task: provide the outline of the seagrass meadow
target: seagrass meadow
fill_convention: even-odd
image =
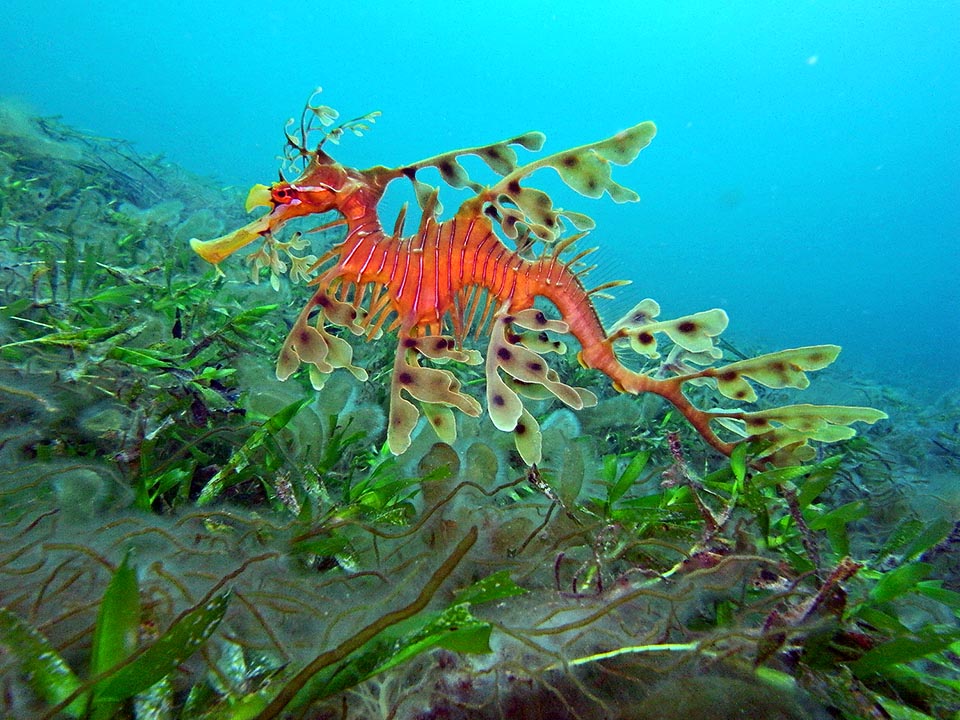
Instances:
[[[239,719],[246,718],[578,719],[701,718],[952,718],[960,707],[960,494],[959,391],[922,403],[910,391],[825,367],[806,391],[778,382],[750,386],[760,408],[854,407],[859,415],[816,427],[791,427],[800,412],[760,417],[777,436],[703,441],[706,408],[723,407],[742,386],[696,362],[698,352],[748,378],[767,377],[754,360],[775,350],[735,336],[690,349],[678,324],[661,321],[658,351],[631,358],[631,372],[664,381],[683,372],[700,374],[664,393],[619,393],[606,375],[577,363],[577,339],[561,344],[562,319],[539,303],[502,312],[470,291],[457,300],[469,320],[449,345],[426,347],[441,327],[414,334],[346,280],[319,311],[310,267],[346,237],[343,225],[301,224],[275,236],[242,212],[245,195],[110,138],[94,137],[5,100],[0,107],[0,712],[3,718]],[[504,182],[489,222],[530,229],[530,198],[509,185],[520,165],[502,160]],[[416,183],[462,181],[449,152],[397,172]],[[652,305],[609,331],[642,350]],[[502,349],[551,359],[526,387]],[[487,412],[493,376],[523,405],[510,416]],[[280,184],[252,191],[246,204],[278,209]],[[402,373],[444,380],[439,396],[403,383]],[[267,238],[245,264],[221,249]],[[365,130],[321,112],[327,132]],[[537,428],[536,448],[517,434],[518,421]],[[438,199],[430,188],[416,188],[427,207]],[[344,315],[367,301],[365,318]],[[290,330],[312,328],[308,343]]]

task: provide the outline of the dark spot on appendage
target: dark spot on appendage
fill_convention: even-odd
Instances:
[[[677,327],[678,331],[685,333],[691,333],[697,330],[698,327],[696,323],[692,321],[685,321],[680,323]]]
[[[546,342],[550,339],[546,332],[542,331],[537,334],[537,339],[542,342]]]
[[[522,336],[516,333],[506,333],[506,340],[512,344],[517,344],[522,340]]]
[[[325,295],[319,295],[316,300],[316,304],[322,307],[328,307],[330,304],[330,299]]]
[[[745,390],[741,390],[735,393],[735,399],[739,399],[741,400],[748,396],[746,395],[748,394]]]
[[[495,406],[501,407],[505,405],[505,398],[501,395],[497,394],[492,396],[492,401]]]
[[[587,187],[591,190],[596,190],[598,186],[596,179],[592,178],[586,183]]]
[[[515,428],[514,431],[516,434],[521,435],[525,434],[526,430],[527,430],[526,426],[522,423],[518,423]]]
[[[510,193],[515,195],[520,193],[521,187],[519,181],[514,180],[508,183],[507,188]]]
[[[445,175],[452,175],[454,172],[454,167],[452,162],[448,161],[442,161],[437,166],[441,173]]]
[[[718,376],[720,380],[727,382],[731,382],[737,379],[739,375],[735,370],[729,370],[722,373]]]
[[[418,343],[417,339],[408,337],[402,340],[402,346],[409,349],[417,347]]]
[[[508,348],[504,347],[497,348],[497,355],[501,360],[508,361],[512,358],[512,352]]]
[[[447,339],[442,337],[436,339],[435,345],[435,349],[439,350],[443,350],[449,348],[449,343]]]
[[[413,383],[413,378],[412,374],[406,371],[403,371],[398,374],[397,378],[399,383],[406,385]]]
[[[530,361],[527,366],[530,370],[534,372],[539,372],[544,369],[543,364],[535,361]]]
[[[786,364],[781,361],[777,361],[772,363],[768,367],[768,369],[774,372],[779,373],[783,373],[787,370]]]
[[[513,315],[507,315],[503,317],[502,322],[506,324],[510,324],[514,322],[514,318],[515,319]]]
[[[416,169],[409,167],[401,168],[400,172],[406,177],[411,180],[415,179]]]
[[[538,311],[535,316],[535,320],[537,324],[543,325],[547,323],[547,319],[542,311]]]
[[[564,166],[570,168],[575,167],[579,162],[579,158],[575,155],[567,155],[562,158],[561,161]]]
[[[767,425],[767,420],[760,418],[746,418],[744,422],[748,426],[763,427]]]
[[[643,345],[648,345],[654,343],[654,338],[652,334],[648,332],[640,332],[637,337],[637,341]]]

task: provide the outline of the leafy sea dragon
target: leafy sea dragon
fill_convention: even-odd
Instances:
[[[715,341],[729,321],[723,309],[713,309],[670,320],[659,319],[658,303],[646,298],[606,330],[590,297],[625,281],[584,289],[581,261],[592,249],[563,257],[595,224],[587,215],[556,207],[548,194],[528,184],[535,171],[551,167],[570,188],[592,199],[608,193],[615,202],[636,201],[639,195],[612,180],[611,165],[629,165],[656,134],[654,123],[644,122],[603,140],[519,164],[515,147],[539,152],[545,136],[536,131],[491,144],[448,152],[399,167],[358,170],[339,164],[323,150],[326,141],[336,142],[346,132],[362,135],[379,112],[338,124],[336,111],[309,99],[295,133],[287,130],[286,160],[300,173],[294,180],[252,187],[245,208],[266,207],[267,211],[247,225],[218,239],[190,242],[197,254],[215,265],[256,240],[263,244],[249,256],[255,279],[269,267],[273,284],[284,271],[307,281],[315,292],[295,321],[280,351],[276,373],[284,381],[304,362],[317,389],[334,369],[344,368],[365,381],[368,373],[353,364],[352,348],[336,327],[371,340],[395,329],[398,341],[391,382],[387,443],[395,455],[406,451],[420,415],[416,402],[442,441],[451,442],[457,437],[453,407],[473,417],[482,414],[481,403],[464,390],[451,367],[484,363],[487,411],[497,429],[513,433],[519,454],[528,465],[541,461],[540,427],[521,399],[555,397],[574,410],[597,404],[593,392],[563,382],[544,356],[566,351],[556,335],[571,334],[579,344],[578,362],[608,375],[617,390],[629,394],[653,393],[669,400],[711,446],[728,455],[739,442],[755,442],[762,459],[778,464],[807,460],[814,454],[809,440],[832,442],[853,436],[852,422],[872,423],[886,416],[872,408],[799,404],[763,410],[698,409],[683,392],[686,385],[710,383],[726,398],[745,404],[758,400],[750,381],[772,388],[803,388],[810,384],[805,373],[832,364],[841,348],[833,345],[802,347],[714,366],[723,356]],[[290,219],[333,211],[338,217],[313,231],[344,225],[344,238],[319,257],[293,254],[309,245],[299,232],[283,243],[276,233]],[[391,233],[383,229],[377,210],[388,184],[402,178],[412,182],[422,212],[416,232],[404,235],[405,205]],[[423,182],[418,174],[432,167],[448,185],[474,192],[449,219],[440,220],[439,190]],[[616,351],[621,344],[652,360],[659,358],[658,344],[664,335],[673,345],[663,366],[674,374],[637,372],[622,363]],[[478,157],[500,178],[488,186],[473,181],[459,160],[470,155]],[[466,345],[470,333],[489,336],[485,356]],[[538,297],[550,302],[559,317],[549,317]],[[577,232],[564,236],[568,222]],[[316,148],[308,143],[319,132]]]

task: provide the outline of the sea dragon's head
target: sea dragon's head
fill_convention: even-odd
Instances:
[[[321,90],[317,88],[308,99],[299,122],[290,119],[285,130],[286,144],[284,155],[289,167],[303,168],[295,181],[287,181],[281,172],[280,181],[270,186],[257,184],[249,191],[245,205],[248,212],[258,207],[267,207],[268,211],[249,224],[222,237],[207,241],[191,239],[191,248],[210,263],[218,264],[236,251],[261,238],[268,238],[291,219],[336,210],[350,220],[369,212],[383,192],[383,180],[377,172],[362,172],[345,168],[322,150],[325,141],[337,142],[346,131],[358,136],[362,135],[381,113],[377,111],[337,124],[338,113],[334,109],[315,101]],[[315,142],[318,133],[321,140]]]
[[[192,249],[210,263],[218,264],[232,254],[260,238],[277,232],[285,223],[294,218],[335,210],[345,213],[345,202],[358,188],[358,178],[351,177],[347,170],[320,149],[314,152],[310,162],[302,174],[294,181],[281,180],[270,186],[256,184],[249,190],[244,207],[249,212],[258,207],[267,207],[268,211],[250,223],[233,232],[213,240],[203,241],[195,238],[190,241]]]

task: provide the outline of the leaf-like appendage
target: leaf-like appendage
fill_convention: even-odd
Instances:
[[[471,155],[479,157],[498,175],[507,175],[518,167],[518,156],[511,146],[517,145],[536,152],[543,146],[544,134],[537,132],[531,132],[507,140],[485,145],[451,151],[427,158],[391,171],[409,178],[414,184],[419,198],[423,192],[419,185],[424,184],[416,178],[416,171],[432,167],[437,169],[445,183],[455,188],[469,188],[478,193],[482,191],[484,186],[472,180],[464,167],[460,164],[459,159]]]
[[[806,388],[810,383],[804,372],[822,369],[832,363],[839,353],[840,347],[833,345],[822,345],[797,348],[767,354],[730,364],[710,371],[709,375],[716,378],[718,390],[726,397],[747,402],[754,402],[757,398],[756,392],[744,378],[749,378],[767,387],[774,388],[790,387],[800,389]]]
[[[437,361],[452,360],[472,364],[480,362],[476,352],[456,350],[454,339],[446,336],[432,336],[417,338],[407,336],[400,339],[392,373],[390,415],[387,439],[392,453],[401,455],[409,446],[411,436],[420,414],[416,406],[402,396],[404,392],[419,403],[425,415],[442,441],[452,443],[456,438],[455,418],[448,408],[455,407],[470,416],[477,417],[483,412],[480,404],[471,396],[462,391],[460,382],[453,373],[446,369],[421,366],[417,360],[418,354]]]
[[[548,319],[541,310],[530,308],[511,314],[505,306],[495,314],[491,327],[485,365],[488,412],[495,426],[500,430],[513,432],[517,449],[524,461],[530,465],[538,463],[541,457],[541,437],[538,424],[523,406],[520,396],[538,399],[554,396],[572,408],[577,410],[597,404],[597,397],[589,391],[564,384],[535,348],[542,345],[548,352],[557,350],[545,332],[568,332],[568,326],[564,321]],[[514,324],[534,332],[528,335],[522,334],[514,342]],[[529,345],[524,342],[525,337],[531,340]],[[505,378],[500,375],[501,370],[506,374]]]
[[[456,157],[452,157],[437,166],[444,181],[453,188],[460,188],[471,187],[472,183],[465,169],[461,166]]]
[[[325,328],[325,322],[348,328],[355,334],[363,334],[364,330],[355,324],[360,315],[354,307],[331,296],[325,289],[320,289],[301,312],[285,340],[278,358],[276,369],[277,378],[282,381],[290,377],[299,367],[302,361],[311,364],[317,373],[326,375],[339,368],[346,369],[362,382],[369,377],[364,369],[352,364],[353,348],[347,341],[328,332]],[[315,307],[320,309],[314,326],[310,324],[309,317]],[[311,380],[315,388],[322,387],[323,382],[317,383],[312,371]]]
[[[815,451],[808,444],[810,440],[828,443],[849,439],[857,434],[855,429],[849,426],[856,422],[871,424],[888,416],[883,412],[872,408],[852,406],[822,406],[807,404],[797,404],[753,412],[739,413],[735,419],[742,422],[749,434],[748,439],[759,444],[764,459],[779,465],[807,462],[815,456]]]
[[[419,418],[419,413],[416,406],[400,395],[398,386],[392,386],[387,433],[387,444],[393,454],[398,455],[403,453],[409,448],[411,441],[411,436]]]
[[[451,445],[456,440],[457,434],[455,417],[451,409],[445,405],[426,402],[421,402],[420,405],[427,420],[441,441]]]
[[[516,207],[524,214],[522,220],[538,238],[547,242],[556,241],[565,229],[560,217],[565,217],[579,230],[592,229],[593,221],[587,216],[556,208],[547,194],[539,190],[522,187],[520,182],[542,168],[549,167],[554,169],[568,186],[586,197],[599,198],[606,192],[616,202],[636,201],[640,198],[635,192],[615,182],[612,178],[610,163],[624,165],[632,161],[643,148],[647,146],[657,130],[652,122],[644,122],[605,140],[550,155],[513,170],[504,176],[502,180],[481,194],[482,199],[494,206],[505,222],[510,214],[509,207]],[[516,238],[516,218],[509,217],[510,228],[501,222],[508,237]]]
[[[542,435],[539,425],[535,419],[526,409],[522,408],[521,415],[512,432],[517,450],[523,460],[529,465],[534,465],[540,463],[542,459]]]
[[[305,169],[310,160],[327,140],[337,144],[344,132],[349,131],[356,136],[362,136],[382,113],[378,110],[346,121],[334,126],[340,115],[333,107],[315,102],[323,89],[318,87],[311,93],[306,102],[299,121],[292,118],[287,121],[284,130],[286,141],[284,156],[288,168],[299,172]],[[320,140],[314,141],[314,135],[320,133]]]
[[[657,333],[665,333],[674,344],[693,354],[706,354],[715,359],[720,358],[720,351],[715,345],[714,339],[726,329],[728,322],[727,314],[722,309],[713,309],[665,321],[654,321],[660,311],[659,304],[648,298],[640,302],[626,315],[614,325],[608,336],[608,340],[615,341],[621,338],[629,339],[632,349],[638,353],[654,359],[659,358]]]
[[[590,147],[599,155],[609,161],[619,165],[627,165],[634,161],[641,150],[645,148],[651,141],[656,133],[655,125],[648,121],[639,124],[621,132],[608,139],[595,144]]]
[[[818,433],[830,427],[848,426],[855,422],[864,422],[870,425],[888,416],[883,412],[870,407],[797,404],[743,414],[744,420],[751,429],[759,427],[761,422],[768,423],[775,422],[803,433],[810,434]]]

